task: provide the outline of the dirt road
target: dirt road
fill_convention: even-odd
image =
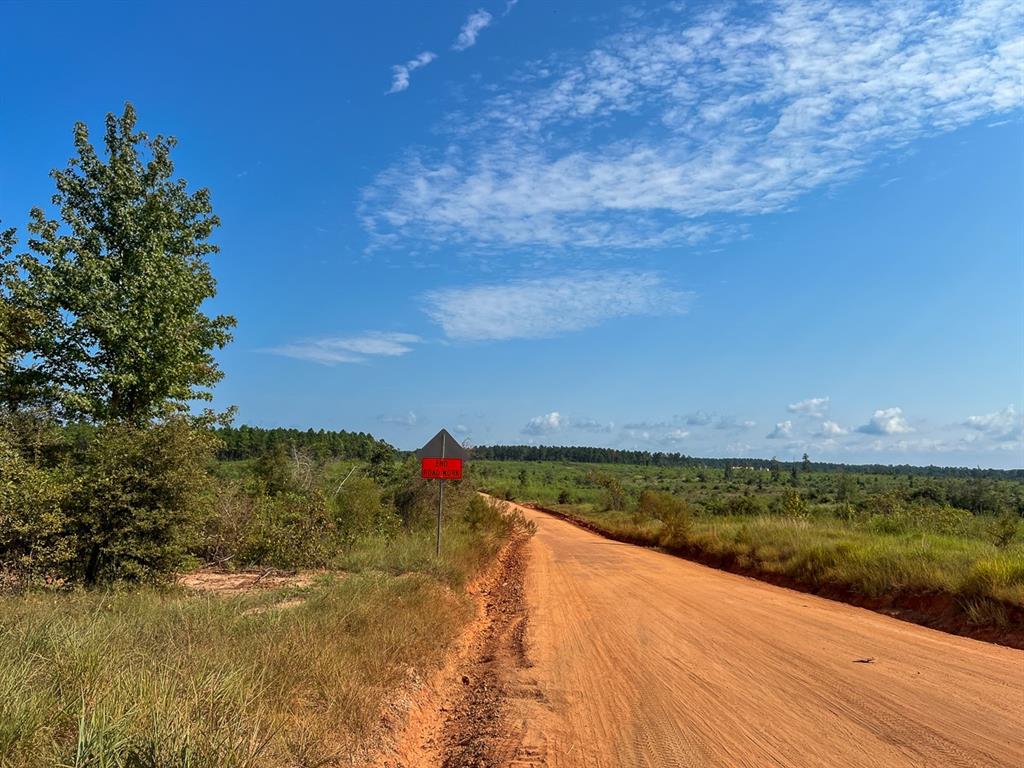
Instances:
[[[844,768],[855,766],[1024,766],[1024,652],[938,632],[860,609],[715,570],[646,549],[609,541],[564,521],[524,508],[522,512],[538,526],[529,546],[525,578],[527,614],[524,662],[506,671],[505,729],[517,745],[505,765],[594,768],[710,766],[778,766]]]

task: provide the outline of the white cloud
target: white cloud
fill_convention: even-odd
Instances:
[[[508,15],[514,8],[518,4],[519,0],[506,0],[506,5],[504,10],[502,14],[503,17]]]
[[[1015,407],[1011,404],[1001,411],[979,416],[970,416],[963,425],[999,441],[1018,440],[1024,437],[1024,418],[1016,412]]]
[[[467,17],[455,42],[451,48],[456,51],[462,51],[476,44],[477,37],[482,30],[490,25],[493,17],[490,13],[483,9],[479,9]],[[512,9],[508,8],[505,13]]]
[[[422,340],[414,334],[390,332],[370,331],[361,335],[342,337],[332,337],[295,342],[268,350],[274,354],[329,365],[341,363],[361,363],[374,356],[390,357],[403,355],[411,351],[414,345]]]
[[[627,316],[677,314],[685,312],[693,294],[668,287],[660,275],[653,273],[626,271],[583,271],[566,275],[432,291],[425,295],[426,313],[442,327],[449,338],[460,340],[475,340],[549,337],[598,325],[608,319]]]
[[[424,51],[414,58],[404,64],[392,66],[392,84],[390,89],[387,93],[391,94],[406,90],[410,84],[410,76],[413,71],[429,64],[437,58],[435,53],[428,51]]]
[[[593,419],[568,416],[557,411],[553,411],[549,413],[531,418],[522,430],[523,434],[538,436],[551,434],[566,430],[574,430],[597,433],[608,433],[612,431],[615,423],[610,422],[606,423]]]
[[[832,437],[847,434],[848,430],[844,428],[836,422],[832,420],[825,420],[822,424],[820,434],[826,437]]]
[[[554,411],[543,415],[531,418],[523,429],[523,434],[539,436],[555,433],[562,429],[566,421],[559,412]]]
[[[810,398],[788,405],[788,412],[804,415],[819,417],[823,416],[828,409],[830,403],[830,399],[827,395],[826,397]]]
[[[772,431],[766,435],[766,439],[784,439],[792,437],[792,422],[789,420],[785,420],[777,423]]]
[[[418,417],[416,413],[410,410],[406,414],[397,416],[389,415],[379,415],[378,419],[381,423],[392,424],[408,427],[414,427],[418,422]]]
[[[524,247],[634,249],[699,242],[732,226],[727,218],[788,209],[806,192],[847,180],[873,159],[918,139],[1009,113],[1022,104],[1021,63],[1024,59],[1024,6],[1014,0],[980,0],[940,5],[919,1],[852,4],[836,0],[799,0],[728,11],[719,6],[658,22],[633,21],[580,57],[558,55],[536,65],[510,89],[498,94],[476,113],[452,115],[449,145],[436,153],[413,150],[364,191],[362,217],[373,238],[471,244],[481,248]]]
[[[891,435],[912,432],[913,430],[904,418],[901,408],[893,407],[885,409],[876,410],[869,421],[865,424],[857,428],[858,432],[869,434],[884,435]]]

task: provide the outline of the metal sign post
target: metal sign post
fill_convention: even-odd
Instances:
[[[438,508],[436,526],[435,557],[439,557],[440,555],[441,533],[443,510],[443,499],[444,479],[438,479],[439,495]]]
[[[439,484],[438,505],[436,531],[435,556],[440,556],[441,536],[443,513],[444,481],[461,479],[463,475],[463,462],[467,457],[467,452],[446,430],[442,430],[416,453],[421,460],[421,477],[425,479],[437,479]]]

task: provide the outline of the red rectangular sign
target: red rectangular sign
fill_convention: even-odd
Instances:
[[[463,475],[462,464],[462,459],[457,459],[425,458],[421,460],[421,477],[429,479],[443,479],[453,480],[462,479]]]

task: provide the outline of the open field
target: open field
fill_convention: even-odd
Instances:
[[[1020,481],[822,473],[784,474],[773,480],[768,472],[736,468],[727,473],[717,469],[542,462],[478,461],[473,470],[481,486],[504,497],[534,502],[581,521],[621,540],[658,547],[712,564],[875,607],[900,609],[913,605],[918,615],[908,617],[983,636],[1024,634],[1024,547],[1019,514],[1023,487]],[[958,505],[980,505],[977,515]]]

